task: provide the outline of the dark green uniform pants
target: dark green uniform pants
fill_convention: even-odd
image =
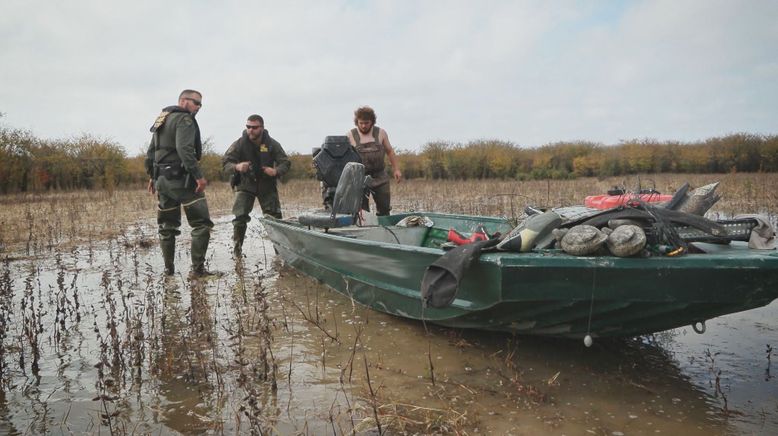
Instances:
[[[235,216],[233,223],[235,230],[242,229],[244,234],[250,218],[249,214],[253,209],[255,197],[258,200],[263,214],[280,219],[282,218],[280,201],[277,191],[268,189],[266,192],[261,192],[257,195],[246,191],[237,191],[235,200],[232,211]]]
[[[168,181],[163,177],[158,177],[156,185],[159,202],[159,208],[157,217],[160,241],[164,256],[168,256],[166,250],[171,250],[175,243],[175,237],[180,234],[181,216],[182,205],[191,229],[191,259],[193,268],[201,267],[204,263],[210,237],[210,231],[214,224],[210,219],[208,207],[204,193],[194,193],[192,188],[185,188],[182,181],[174,180]]]

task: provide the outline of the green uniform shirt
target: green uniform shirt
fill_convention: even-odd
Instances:
[[[245,131],[242,136],[229,147],[222,161],[225,174],[230,175],[235,171],[235,164],[246,161],[251,162],[254,170],[241,174],[240,182],[235,190],[258,194],[262,184],[272,185],[274,191],[276,180],[288,172],[291,166],[291,162],[281,145],[264,130],[259,145],[251,141]],[[277,172],[277,177],[270,177],[260,170],[262,166],[274,167]],[[265,192],[269,189],[261,189]]]
[[[193,116],[187,112],[174,112],[167,115],[164,122],[153,135],[148,148],[145,164],[147,173],[152,177],[154,164],[166,163],[170,164],[181,163],[184,168],[195,180],[204,178],[203,174],[196,157],[196,141],[200,138],[199,128]]]

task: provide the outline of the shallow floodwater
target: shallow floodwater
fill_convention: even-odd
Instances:
[[[224,274],[205,281],[188,281],[188,229],[185,225],[177,248],[177,276],[164,280],[153,222],[140,223],[118,239],[29,256],[7,257],[0,267],[0,333],[2,337],[0,408],[0,433],[190,433],[371,434],[384,433],[587,434],[778,434],[778,381],[770,364],[778,344],[778,304],[708,321],[705,335],[686,328],[628,340],[598,340],[588,349],[579,341],[512,336],[508,334],[448,329],[392,317],[362,307],[279,261],[257,222],[252,221],[242,263],[232,258],[230,215],[217,220],[209,253],[209,267]]]

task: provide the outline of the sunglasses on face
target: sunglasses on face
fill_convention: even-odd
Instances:
[[[201,100],[198,100],[193,98],[185,97],[184,99],[190,101],[197,106],[200,107],[202,106],[202,104]]]
[[[256,129],[260,129],[264,127],[261,125],[246,125],[246,129],[251,130]]]

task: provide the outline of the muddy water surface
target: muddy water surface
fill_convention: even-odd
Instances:
[[[242,262],[231,257],[231,216],[217,220],[209,253],[209,268],[223,274],[208,280],[188,281],[187,237],[179,240],[176,277],[160,278],[161,264],[153,222],[141,223],[117,239],[33,256],[8,257],[0,267],[0,331],[2,338],[0,409],[0,433],[192,433],[369,434],[384,433],[589,434],[778,434],[778,383],[770,366],[778,343],[778,304],[709,321],[704,336],[686,328],[629,340],[596,342],[591,349],[576,341],[543,339],[441,328],[396,318],[363,308],[277,260],[259,225],[252,220]]]

